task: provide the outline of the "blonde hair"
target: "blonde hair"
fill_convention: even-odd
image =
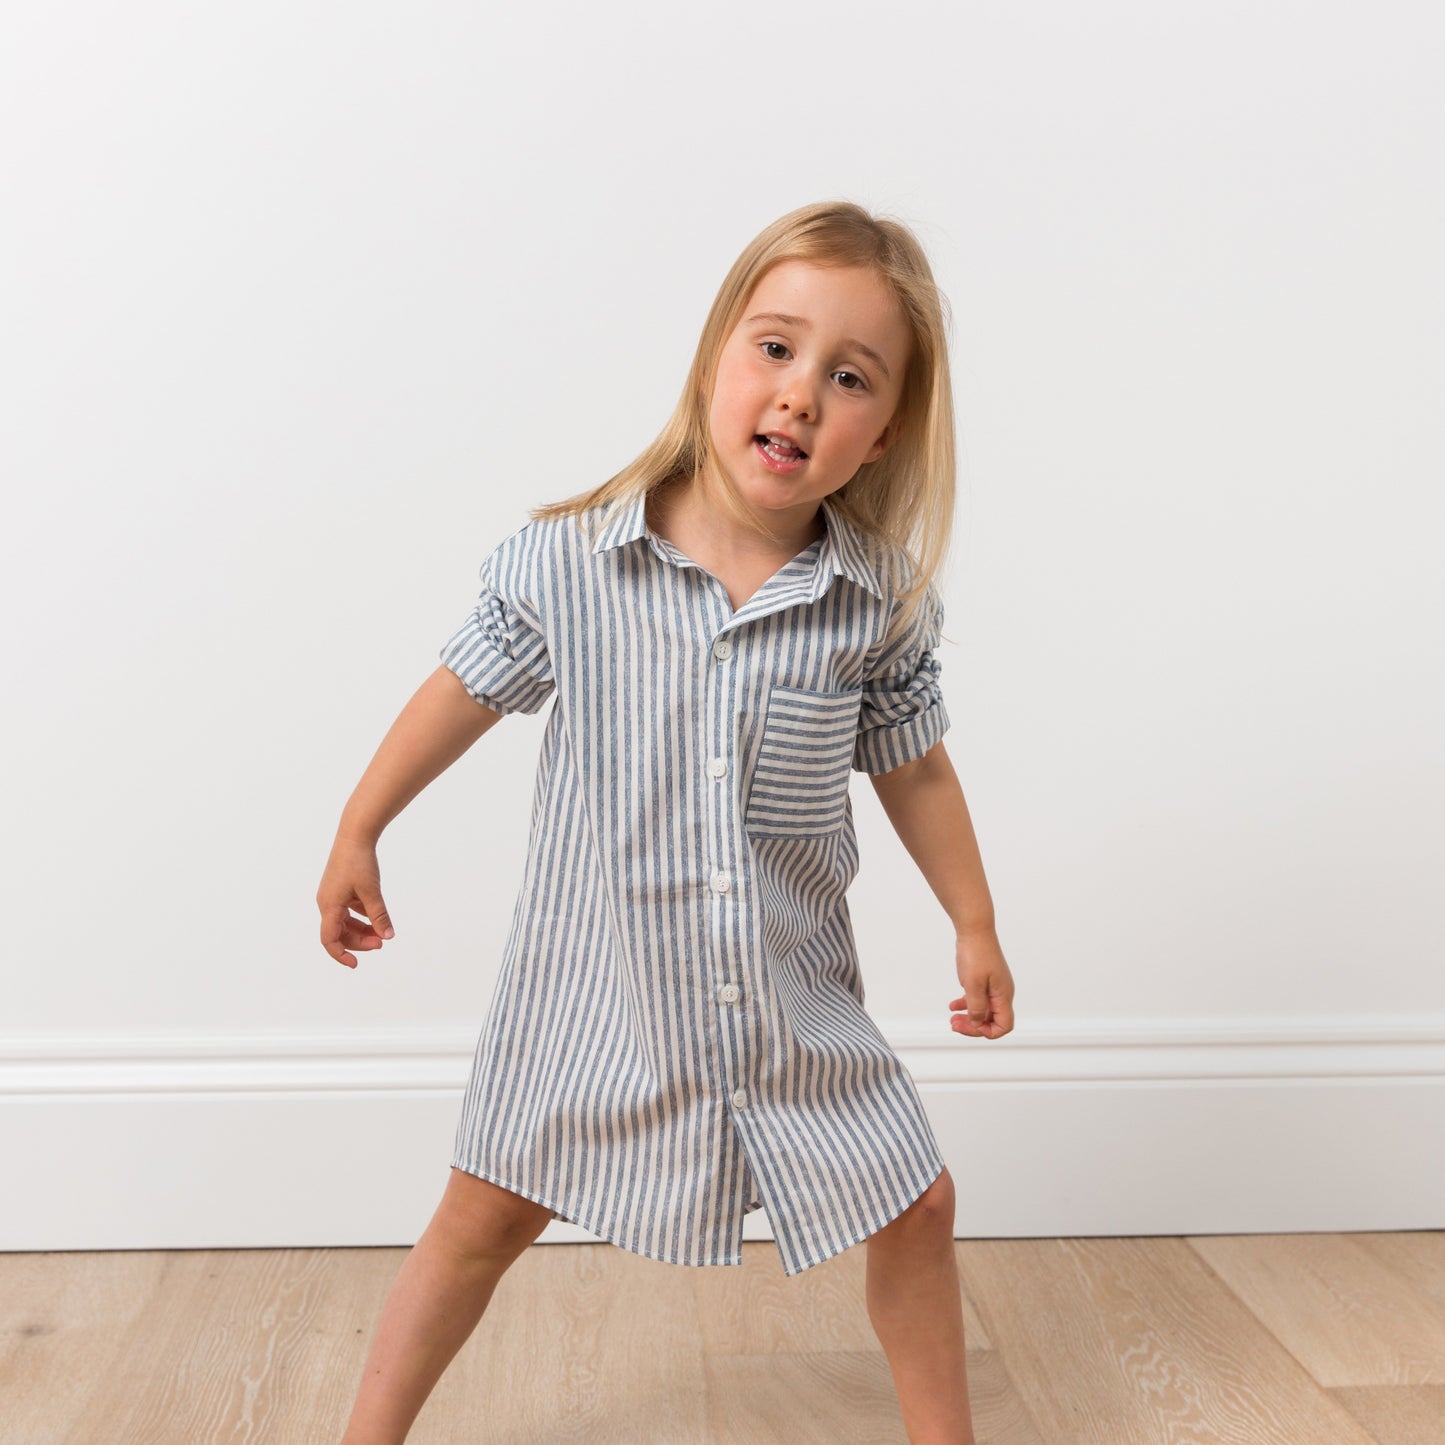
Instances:
[[[895,417],[900,423],[897,437],[878,459],[865,464],[828,499],[852,524],[902,549],[913,576],[896,590],[899,630],[912,617],[946,559],[952,531],[956,468],[947,307],[919,241],[905,224],[846,201],[826,201],[800,207],[770,224],[740,253],[718,291],[705,322],[682,395],[659,435],[637,458],[605,482],[575,496],[530,510],[534,521],[569,516],[610,501],[646,494],[672,480],[702,474],[709,492],[738,522],[781,545],[782,539],[751,514],[713,456],[708,420],[718,357],[758,283],[777,263],[797,259],[821,265],[869,267],[894,290],[913,344]]]

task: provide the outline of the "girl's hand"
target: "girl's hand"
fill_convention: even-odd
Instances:
[[[956,942],[957,974],[965,993],[950,1002],[950,1027],[956,1032],[976,1037],[997,1038],[1011,1031],[1014,1025],[1013,1001],[1015,986],[994,930],[989,929],[958,936]]]
[[[370,950],[380,948],[384,940],[395,934],[380,891],[379,868],[374,845],[337,836],[316,897],[322,915],[320,935],[322,945],[331,956],[347,967],[356,968],[358,959],[344,949]],[[364,920],[351,917],[351,909],[364,914]]]

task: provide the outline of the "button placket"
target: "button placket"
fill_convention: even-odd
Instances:
[[[722,835],[726,844],[736,846],[742,821],[736,812],[736,790],[721,789],[711,794],[715,806],[724,811],[718,815],[723,821]],[[721,1033],[725,1069],[735,1077],[746,1069],[746,1060],[740,1057],[728,1057],[731,1042],[745,1037],[741,1030],[735,1032],[732,1026],[726,1026]],[[717,867],[710,874],[709,885],[719,907],[732,890],[732,878],[725,868]],[[737,982],[727,980],[716,987],[715,994],[720,1006],[733,1006],[741,1000],[744,992]],[[707,762],[707,771],[711,778],[720,782],[728,777],[730,770],[727,756],[714,756]],[[733,655],[734,648],[730,638],[723,636],[715,639],[711,649],[716,660],[725,661]],[[738,1084],[729,1095],[734,1107],[742,1107],[747,1101],[747,1090]],[[713,693],[715,705],[722,707],[726,690],[718,686]],[[724,726],[720,731],[725,739],[730,733]]]

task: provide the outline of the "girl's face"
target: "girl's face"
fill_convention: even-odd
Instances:
[[[777,263],[757,285],[719,355],[709,419],[716,459],[745,499],[781,528],[802,527],[815,518],[819,501],[846,484],[862,464],[878,458],[897,437],[891,424],[901,392],[911,347],[909,331],[894,293],[876,272],[867,267],[825,267],[796,259]],[[764,442],[768,436],[793,444],[779,449]]]

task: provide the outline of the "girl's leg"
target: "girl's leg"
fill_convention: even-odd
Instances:
[[[401,1445],[437,1380],[478,1323],[501,1276],[552,1219],[552,1210],[453,1166],[444,1196],[425,1232],[405,1258],[382,1310],[342,1445]]]
[[[887,1355],[910,1445],[975,1445],[967,1387],[961,1288],[954,1253],[954,1188],[946,1167],[935,1182],[905,1211],[867,1239],[866,1293],[869,1318]]]

